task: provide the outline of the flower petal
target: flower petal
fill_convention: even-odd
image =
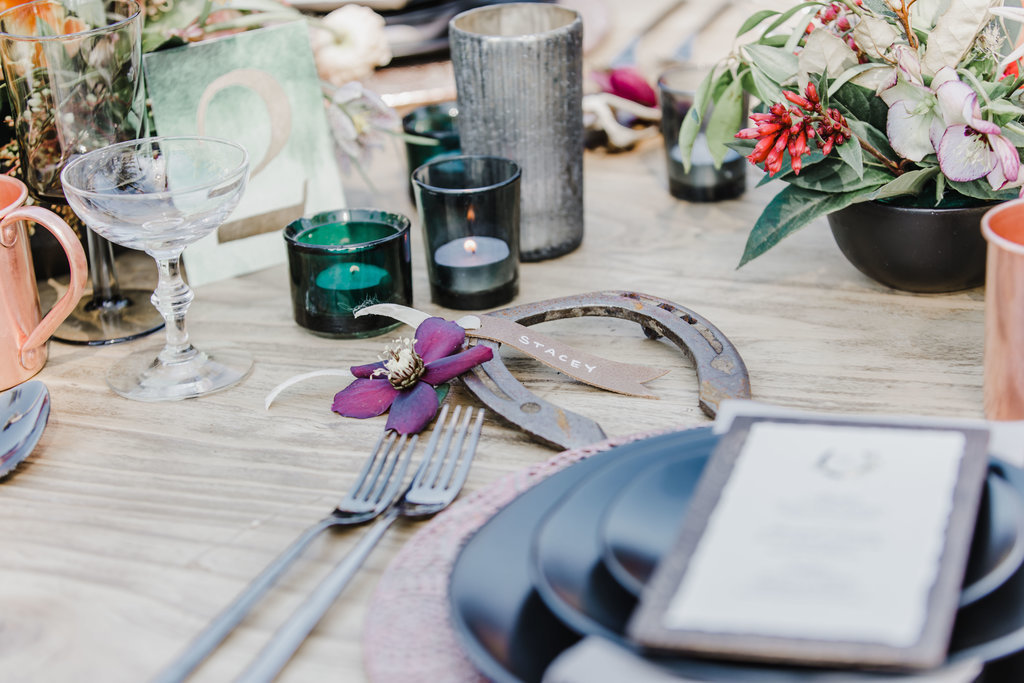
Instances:
[[[992,146],[998,162],[987,177],[992,189],[999,190],[1011,183],[1016,183],[1020,178],[1020,157],[1016,148],[1011,142],[1001,135],[989,136],[989,142]]]
[[[378,361],[378,362],[357,366],[353,366],[349,369],[352,375],[358,378],[370,378],[376,370],[386,367],[383,361]]]
[[[332,410],[342,416],[358,418],[365,418],[377,416],[388,410],[399,395],[399,390],[395,389],[387,379],[372,379],[358,378],[341,391],[335,395]]]
[[[607,92],[641,104],[646,106],[653,107],[657,105],[657,94],[641,73],[637,69],[629,67],[613,69],[609,77],[610,88]]]
[[[933,153],[935,149],[929,137],[929,127],[921,125],[921,116],[910,110],[904,100],[894,101],[888,112],[886,133],[892,147],[899,155],[912,161],[920,161],[927,155]]]
[[[436,386],[460,375],[476,365],[490,360],[493,356],[492,349],[486,346],[476,345],[465,351],[430,362],[426,366],[426,372],[421,379],[432,386]]]
[[[413,434],[421,432],[433,418],[437,411],[439,405],[437,396],[433,387],[421,381],[416,383],[411,389],[400,392],[394,401],[386,425],[386,429],[393,429],[401,434]]]
[[[968,85],[958,80],[948,80],[936,89],[936,94],[940,111],[947,125],[968,124],[972,122],[974,111],[977,106],[977,95]]]
[[[962,182],[974,180],[987,175],[997,163],[996,155],[991,152],[984,136],[978,134],[964,124],[948,127],[937,150],[940,168],[949,179]]]
[[[415,334],[416,341],[415,350],[425,363],[450,355],[461,348],[465,338],[465,330],[457,323],[438,317],[432,317],[423,321],[417,328]]]

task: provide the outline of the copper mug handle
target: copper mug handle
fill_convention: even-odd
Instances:
[[[19,359],[23,367],[30,369],[34,364],[36,350],[43,346],[61,323],[70,315],[84,292],[88,275],[87,259],[83,248],[73,229],[62,219],[54,213],[40,207],[28,206],[10,211],[0,222],[0,241],[6,246],[12,245],[17,238],[17,221],[29,220],[42,226],[52,233],[67,254],[70,266],[70,283],[68,289],[26,338],[19,348]]]

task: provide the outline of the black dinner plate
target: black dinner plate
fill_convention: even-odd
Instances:
[[[629,481],[603,514],[599,532],[602,546],[601,553],[605,569],[622,587],[635,596],[639,596],[662,556],[671,549],[706,461],[706,457],[693,457],[687,454],[676,454],[652,464]],[[960,599],[960,607],[971,604],[991,593],[1014,574],[1024,560],[1024,500],[1004,478],[990,471],[981,500]],[[575,529],[578,534],[589,533],[588,527]],[[649,520],[669,520],[669,523],[651,524]]]
[[[502,509],[466,543],[455,562],[450,581],[451,611],[456,632],[472,662],[487,676],[499,682],[539,681],[552,659],[582,636],[557,617],[541,598],[532,581],[531,551],[537,531],[545,519],[575,487],[584,487],[605,468],[631,458],[656,462],[652,452],[693,452],[708,448],[708,428],[665,435],[623,446],[594,456],[547,478]],[[990,662],[1024,648],[1024,570],[1019,570],[989,596],[959,611],[950,650],[950,662],[975,656]],[[707,661],[680,657],[660,660],[661,664],[682,675],[704,676],[704,680],[787,681],[829,680],[834,676],[845,681],[858,679],[847,672]],[[1024,474],[1014,468],[1004,467],[1017,492],[1024,490]]]

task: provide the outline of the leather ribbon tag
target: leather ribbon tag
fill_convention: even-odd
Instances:
[[[579,350],[543,335],[528,327],[509,320],[485,315],[479,315],[480,328],[466,330],[467,336],[501,343],[512,347],[577,380],[596,387],[621,394],[649,398],[658,398],[643,387],[644,383],[662,376],[668,372],[646,366],[612,361]]]

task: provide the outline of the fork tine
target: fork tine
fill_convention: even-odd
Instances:
[[[402,453],[402,449],[407,439],[406,435],[401,435],[389,443],[389,447],[381,459],[374,473],[374,479],[366,486],[364,501],[372,503],[380,499],[383,489],[387,486],[395,465]]]
[[[449,411],[449,405],[443,405],[435,423],[431,436],[412,481],[409,487],[418,486],[421,484],[425,477],[434,455],[439,441],[444,431],[443,427]],[[456,406],[456,415],[459,410],[461,406]]]
[[[390,504],[396,497],[403,483],[413,452],[419,438],[415,434],[408,442],[404,451],[400,452],[401,445],[406,438],[404,434],[399,441],[400,446],[396,450],[396,457],[392,462],[386,478],[382,483],[382,486],[386,484],[380,495],[372,501],[375,506],[384,503]],[[397,465],[398,473],[393,475]]]
[[[446,460],[444,468],[440,473],[436,481],[432,481],[433,487],[442,489],[446,488],[451,479],[452,475],[461,456],[463,445],[472,415],[473,410],[467,408],[463,419],[459,425],[454,437],[454,443],[450,448],[446,449]],[[456,424],[454,418],[451,425],[454,432]]]
[[[429,471],[420,483],[421,485],[434,486],[443,463],[451,452],[451,442],[457,427],[462,406],[456,406],[447,424],[437,423],[436,428],[442,428],[443,432],[439,449],[438,449],[436,458],[434,451],[429,451],[424,454],[424,458],[430,457],[431,461],[431,465]]]
[[[481,407],[478,412],[477,417],[470,435],[469,441],[461,452],[462,459],[458,469],[452,478],[445,485],[445,490],[460,491],[467,478],[475,453],[482,429],[482,425],[485,412]],[[471,415],[473,410],[467,410],[467,422]]]
[[[371,455],[366,459],[364,464],[354,483],[346,497],[355,500],[360,500],[360,493],[368,482],[371,481],[369,474],[372,468],[376,466],[379,461],[378,459],[386,438],[388,444],[384,446],[385,451],[389,450],[397,434],[388,430],[383,430],[375,445]]]

